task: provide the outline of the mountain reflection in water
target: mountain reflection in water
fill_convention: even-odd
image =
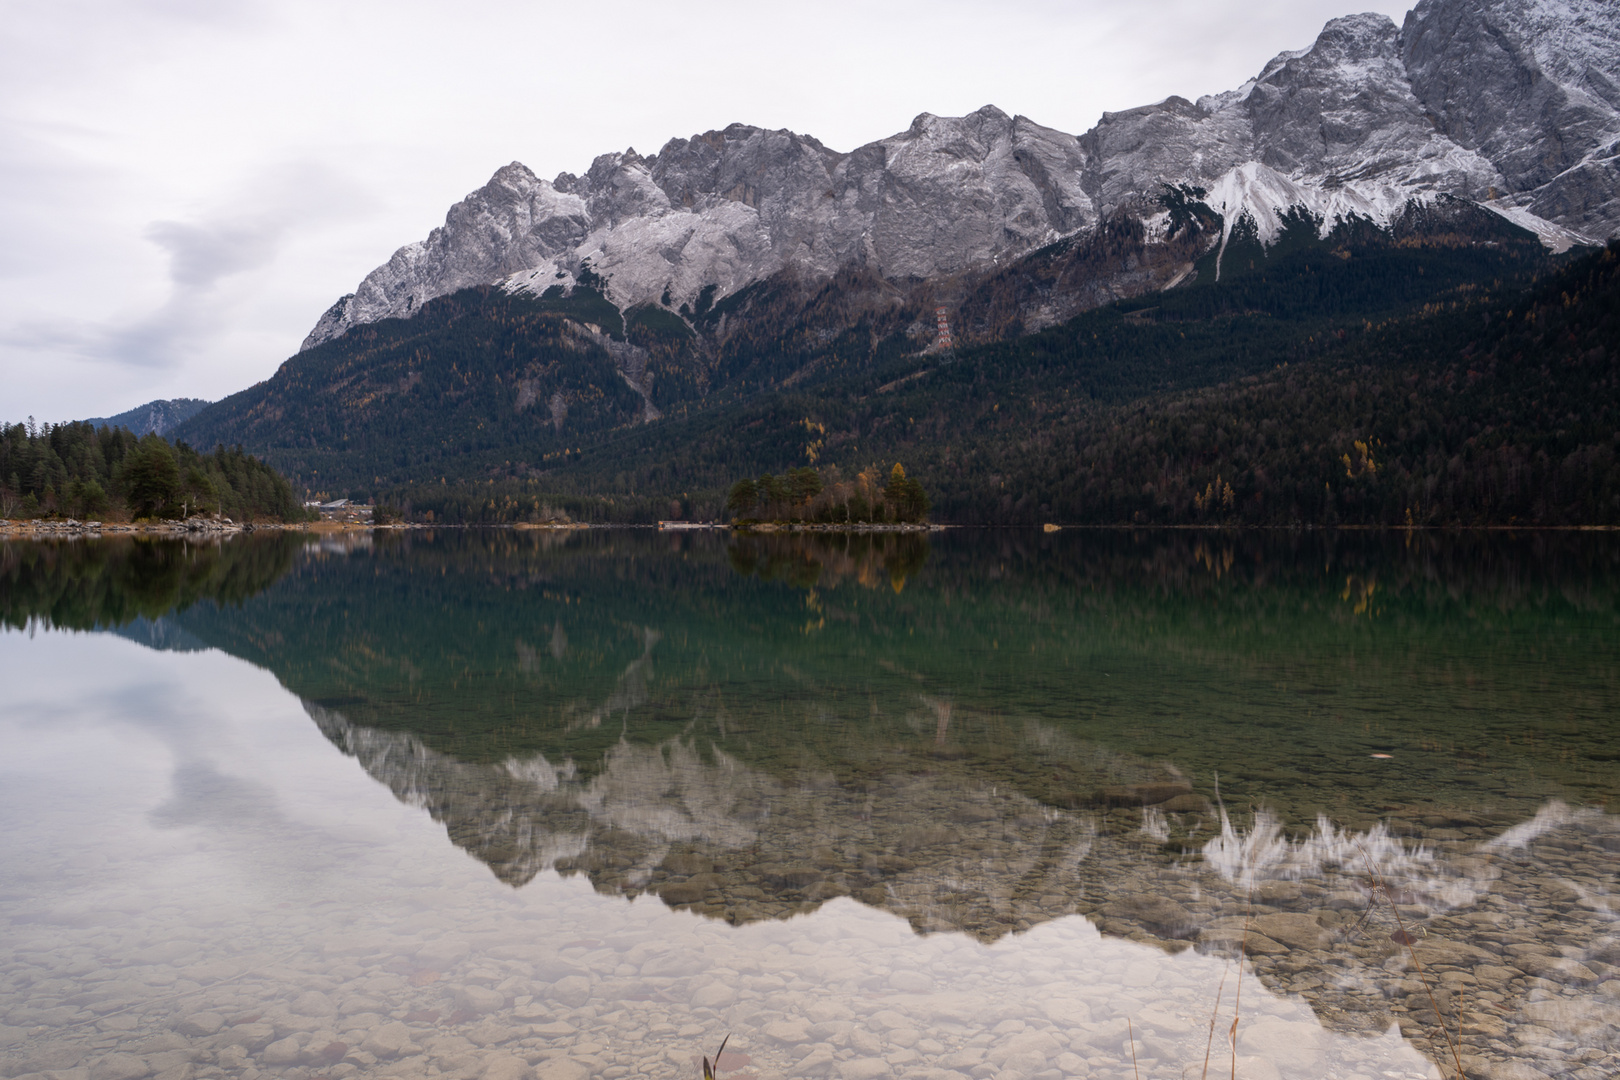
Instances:
[[[1613,905],[1620,769],[1613,751],[1620,698],[1620,546],[1605,536],[1111,533],[715,537],[616,532],[557,535],[512,532],[382,536],[371,542],[142,550],[163,584],[144,584],[132,550],[114,558],[0,548],[8,623],[112,627],[155,647],[217,647],[271,670],[335,746],[514,888],[551,872],[585,876],[601,895],[645,898],[737,927],[776,923],[844,898],[905,919],[918,934],[959,933],[989,944],[1082,915],[1111,939],[1241,959],[1276,993],[1301,995],[1326,1027],[1371,1035],[1395,1025],[1434,1062],[1450,1058],[1442,1030],[1487,1064],[1535,1048],[1557,1053],[1558,1071],[1612,1063],[1620,1017],[1620,948]]]
[[[1533,1015],[1582,1028],[1584,1046],[1614,1050],[1620,1009],[1589,994],[1601,971],[1620,970],[1620,941],[1609,896],[1620,818],[1552,802],[1527,823],[1486,815],[1446,815],[1443,839],[1421,843],[1392,837],[1383,823],[1359,834],[1322,819],[1313,833],[1292,842],[1263,810],[1237,828],[1165,764],[1133,760],[1032,723],[1011,750],[1036,757],[1063,756],[1077,781],[1095,785],[1097,809],[1075,810],[1042,805],[999,777],[993,762],[930,754],[933,740],[867,746],[872,769],[850,786],[812,765],[796,776],[768,775],[693,737],[643,747],[622,740],[591,777],[539,755],[474,765],[434,752],[410,736],[355,727],[336,711],[305,704],[324,734],[403,801],[427,810],[459,844],[516,887],[546,869],[585,874],[601,894],[656,894],[664,903],[737,924],[788,918],[845,895],[905,919],[920,933],[957,931],[987,942],[1067,915],[1084,914],[1106,933],[1173,952],[1186,948],[1247,959],[1270,990],[1303,995],[1326,1027],[1373,1036],[1397,1023],[1413,1043],[1438,1056],[1436,1007],[1447,1028],[1480,1038],[1506,1035],[1511,1018]],[[1186,840],[1166,851],[1170,828]],[[1580,943],[1556,952],[1547,940]]]

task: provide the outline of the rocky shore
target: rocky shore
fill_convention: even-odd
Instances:
[[[367,523],[326,521],[302,522],[236,522],[231,519],[198,516],[181,520],[116,522],[40,519],[18,520],[0,520],[0,538],[17,539],[95,538],[106,536],[132,535],[177,537],[233,535],[246,532],[273,530],[313,532],[352,532],[376,529],[405,529],[444,528],[440,526],[401,523],[378,525]]]
[[[228,518],[195,516],[184,520],[144,521],[135,523],[44,519],[0,520],[0,536],[19,537],[95,537],[105,535],[134,534],[178,535],[204,533],[230,534],[253,529],[254,525],[237,523]]]
[[[201,533],[229,533],[272,529],[300,531],[430,530],[452,528],[501,528],[519,531],[570,531],[631,526],[608,526],[579,522],[523,522],[493,525],[467,525],[424,522],[392,522],[376,524],[366,521],[263,522],[237,523],[229,519],[194,517],[183,520],[145,521],[130,523],[46,519],[0,520],[0,537],[19,538],[88,537],[125,534],[168,536]],[[671,531],[695,531],[711,529],[729,529],[743,533],[920,533],[945,530],[944,525],[882,524],[841,525],[811,524],[780,525],[769,523],[739,527],[677,524]]]

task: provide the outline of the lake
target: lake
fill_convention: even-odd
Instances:
[[[695,1079],[723,1043],[720,1080],[1392,1077],[1609,1078],[1620,1068],[1620,537],[1598,533],[950,531],[921,535],[672,534],[622,530],[263,533],[204,543],[133,538],[0,544],[0,927],[0,1074],[37,1080]]]

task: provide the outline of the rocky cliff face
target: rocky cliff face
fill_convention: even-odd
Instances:
[[[1121,215],[1145,222],[1152,237],[1165,219],[1156,197],[1166,183],[1196,187],[1225,222],[1223,238],[1246,217],[1269,243],[1289,209],[1303,209],[1328,228],[1355,215],[1385,227],[1416,203],[1450,195],[1487,206],[1560,248],[1620,232],[1620,29],[1604,0],[1421,0],[1401,27],[1375,13],[1333,19],[1309,49],[1281,54],[1241,88],[1192,102],[1178,97],[1104,118],[1078,138],[988,106],[960,119],[922,114],[903,132],[843,155],[807,136],[740,125],[670,142],[650,158],[630,150],[598,157],[582,177],[564,173],[548,183],[514,162],[456,206],[425,241],[405,246],[323,315],[303,345],[310,348],[358,324],[411,315],[425,301],[469,286],[495,283],[540,293],[595,280],[621,310],[647,303],[691,312],[784,270],[815,281],[852,265],[902,283],[986,270],[1061,238],[1085,236]]]
[[[986,263],[1005,253],[1025,251],[1095,223],[1096,211],[1080,180],[1085,157],[1074,137],[988,107],[962,119],[920,115],[907,131],[846,155],[832,152],[810,137],[738,125],[668,144],[651,159],[629,151],[598,157],[583,178],[564,173],[549,183],[513,162],[455,208],[425,242],[406,246],[325,314],[304,344],[307,348],[338,335],[352,325],[411,314],[422,302],[466,286],[499,282],[538,292],[573,285],[587,272],[605,279],[608,297],[625,309],[639,303],[694,304],[707,288],[711,297],[723,297],[791,265],[815,279],[851,264],[869,266],[888,278],[926,278]]]
[[[1419,4],[1406,18],[1400,37],[1401,58],[1414,93],[1445,138],[1491,162],[1502,178],[1491,197],[1598,238],[1613,235],[1620,224],[1620,22],[1613,5],[1602,0],[1500,0],[1487,4],[1447,1]]]

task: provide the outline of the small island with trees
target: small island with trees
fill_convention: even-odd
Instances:
[[[779,476],[770,474],[736,481],[729,490],[726,506],[736,528],[802,527],[842,529],[896,528],[925,529],[931,504],[924,487],[896,461],[885,478],[880,466],[872,465],[846,480],[836,466],[794,468]]]

